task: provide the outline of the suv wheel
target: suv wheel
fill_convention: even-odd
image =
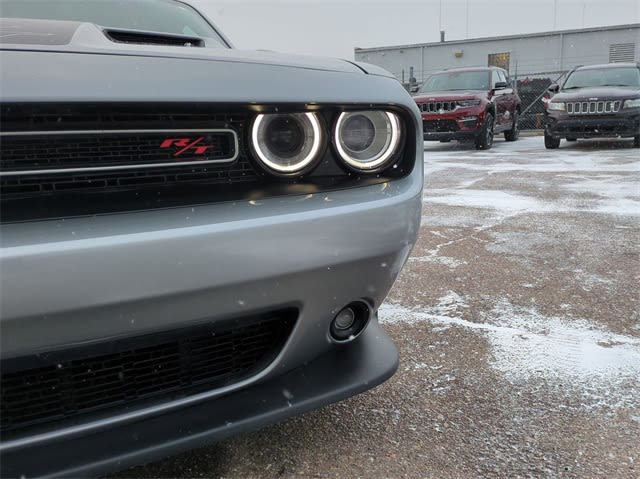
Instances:
[[[485,118],[485,121],[479,135],[476,139],[475,143],[476,149],[481,149],[486,150],[490,149],[493,143],[494,135],[494,130],[493,132],[494,124],[494,118],[492,114],[488,113]]]
[[[636,148],[640,148],[640,135],[636,135],[634,138],[633,146]]]
[[[518,140],[520,131],[519,128],[519,112],[520,111],[516,110],[513,119],[513,124],[512,129],[505,131],[504,134],[505,140],[510,142]]]
[[[546,148],[549,149],[555,149],[559,148],[560,143],[561,139],[559,138],[555,138],[549,134],[545,131],[544,136],[544,143]]]

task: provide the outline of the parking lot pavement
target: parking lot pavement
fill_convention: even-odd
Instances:
[[[122,477],[273,477],[548,478],[640,478],[640,295],[640,154],[628,141],[562,143],[559,150],[545,150],[542,137],[525,137],[514,143],[499,141],[487,152],[456,143],[425,143],[425,182],[422,233],[410,259],[380,313],[380,320],[399,346],[402,361],[397,374],[385,384],[362,395],[292,420],[153,464],[121,472]]]

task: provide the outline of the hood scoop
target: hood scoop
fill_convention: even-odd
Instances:
[[[116,43],[120,43],[144,45],[178,46],[183,47],[204,47],[205,43],[201,38],[188,36],[151,32],[126,30],[112,29],[105,29],[104,32],[108,39]]]

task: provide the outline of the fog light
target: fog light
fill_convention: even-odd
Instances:
[[[347,307],[338,313],[334,320],[336,329],[343,330],[347,329],[352,326],[355,320],[355,312],[351,308]]]
[[[330,327],[330,338],[336,342],[345,343],[353,340],[360,335],[368,323],[370,316],[370,310],[367,304],[361,301],[357,301],[349,304],[339,311],[332,321]]]

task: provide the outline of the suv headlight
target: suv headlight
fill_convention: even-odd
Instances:
[[[550,101],[547,105],[548,110],[561,111],[565,111],[566,107],[565,108],[565,103],[561,102],[556,102]]]
[[[361,171],[372,171],[384,166],[393,156],[397,151],[401,138],[400,120],[395,113],[373,110],[367,111],[344,112],[339,115],[334,130],[334,141],[337,152],[343,161],[351,167]]]
[[[477,106],[481,103],[481,99],[473,99],[469,100],[461,100],[456,102],[458,106],[463,107]]]
[[[322,131],[318,117],[315,113],[292,113],[290,114],[259,114],[252,125],[251,134],[251,141],[253,149],[258,159],[267,170],[280,175],[293,175],[302,173],[314,164],[320,153],[322,142]]]
[[[635,108],[640,107],[640,98],[636,99],[629,99],[624,101],[623,108]]]

